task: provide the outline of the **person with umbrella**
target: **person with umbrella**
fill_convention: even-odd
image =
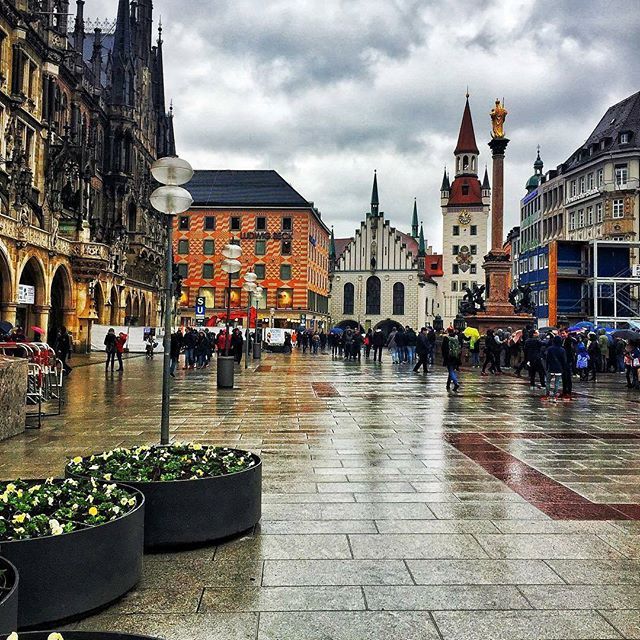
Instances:
[[[10,323],[5,321],[0,321],[0,341],[8,341],[11,332],[14,326]]]
[[[469,349],[471,356],[471,365],[474,367],[479,367],[480,349],[480,340],[481,336],[477,328],[471,327],[466,327],[463,333],[465,337],[469,342]]]

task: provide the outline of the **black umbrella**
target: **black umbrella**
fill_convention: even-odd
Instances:
[[[0,334],[9,334],[12,329],[13,329],[13,325],[9,322],[5,321],[0,321]]]
[[[640,332],[632,331],[634,330],[619,330],[615,331],[612,335],[614,339],[620,339],[628,341],[640,341]]]

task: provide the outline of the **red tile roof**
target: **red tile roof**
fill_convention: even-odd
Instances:
[[[456,178],[451,186],[450,195],[448,205],[455,205],[478,206],[482,205],[482,190],[480,181],[475,177],[465,176],[461,176]]]
[[[467,153],[479,154],[479,152],[476,141],[469,103],[467,98],[460,129],[458,141],[455,149],[454,154]]]

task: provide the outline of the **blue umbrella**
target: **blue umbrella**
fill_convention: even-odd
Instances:
[[[591,330],[595,327],[594,323],[593,323],[589,321],[583,321],[576,323],[575,327],[579,329],[587,329]]]
[[[341,328],[339,327],[335,327],[331,329],[330,333],[337,334],[341,334],[345,331]]]
[[[0,334],[9,334],[12,329],[13,329],[13,325],[10,323],[6,321],[0,321]]]

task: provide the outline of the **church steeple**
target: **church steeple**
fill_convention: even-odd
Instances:
[[[372,191],[371,202],[371,209],[370,214],[373,218],[379,215],[379,200],[378,191],[377,176],[377,172],[378,171],[374,170],[374,175]]]
[[[469,103],[469,95],[467,92],[465,106],[462,119],[457,144],[454,153],[456,160],[456,177],[460,175],[468,175],[477,176],[477,162],[479,151],[476,141],[472,118]]]
[[[418,239],[418,220],[417,203],[417,199],[414,198],[413,214],[412,219],[412,230],[411,234],[414,239]]]
[[[112,102],[119,105],[132,105],[134,96],[133,83],[133,67],[130,5],[128,0],[119,0],[117,19],[112,57],[113,64]]]
[[[420,224],[419,239],[419,244],[418,257],[422,257],[426,256],[426,245],[423,227],[422,223]]]
[[[336,248],[334,230],[333,225],[331,228],[330,242],[329,253],[329,258],[330,264],[334,264],[336,257]]]

